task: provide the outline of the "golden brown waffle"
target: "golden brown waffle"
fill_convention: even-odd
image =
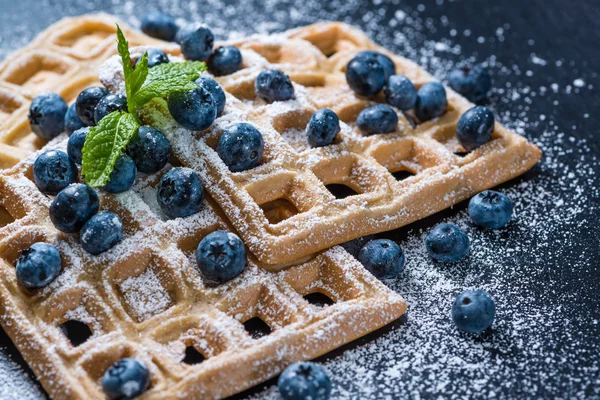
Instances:
[[[455,137],[456,127],[461,114],[473,105],[447,87],[448,111],[441,117],[415,126],[400,112],[397,133],[365,136],[356,128],[355,119],[362,109],[385,100],[381,97],[372,100],[355,95],[346,84],[344,69],[349,60],[359,52],[368,49],[383,52],[393,59],[398,73],[406,75],[418,87],[435,79],[413,62],[393,54],[370,41],[365,34],[342,23],[327,22],[296,29],[278,35],[253,37],[228,43],[240,47],[245,64],[241,70],[228,76],[216,78],[227,92],[228,105],[223,116],[209,129],[200,133],[192,133],[179,126],[171,119],[164,101],[156,100],[143,111],[143,118],[168,136],[175,153],[182,163],[199,171],[206,188],[225,212],[254,254],[265,263],[287,262],[357,237],[400,227],[453,205],[481,191],[520,175],[537,163],[541,156],[540,149],[496,122],[492,141],[466,155]],[[261,165],[249,171],[231,173],[214,150],[221,133],[230,123],[247,121],[257,126],[265,141],[265,150]],[[285,71],[294,83],[296,100],[267,104],[256,96],[253,83],[259,72],[269,67]],[[319,108],[332,108],[344,122],[334,145],[312,149],[308,146],[304,131],[311,114]],[[120,77],[118,59],[114,58],[103,68],[102,82],[117,91]],[[343,184],[358,194],[338,200],[326,187],[331,184]]]

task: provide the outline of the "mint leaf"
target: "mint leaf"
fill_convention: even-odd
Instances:
[[[131,66],[131,58],[127,41],[118,24],[117,25],[117,48],[122,61],[125,84],[126,94],[128,101],[128,111],[135,115],[136,108],[134,103],[129,100],[134,98],[135,95],[144,83],[148,74],[148,56],[147,52],[142,56],[135,69]]]
[[[134,115],[120,111],[115,111],[103,118],[97,126],[91,127],[88,134],[83,148],[82,171],[86,183],[93,187],[102,187],[108,182],[116,161],[132,137],[137,132],[139,125]]]

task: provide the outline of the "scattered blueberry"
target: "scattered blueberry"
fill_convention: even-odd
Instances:
[[[340,130],[339,118],[335,112],[329,109],[319,109],[311,117],[306,128],[308,143],[313,147],[320,147],[329,145],[333,143],[337,134]]]
[[[28,289],[37,289],[45,287],[53,281],[59,274],[62,266],[60,253],[55,246],[47,243],[38,242],[22,252],[16,263],[16,273],[17,279],[21,285]]]
[[[356,56],[346,65],[346,79],[348,84],[353,91],[362,96],[373,96],[379,93],[385,85],[386,81],[386,75],[385,70],[379,61],[379,57],[373,54],[364,54]]]
[[[492,86],[492,80],[487,70],[480,65],[477,65],[472,68],[467,67],[465,68],[455,70],[450,73],[448,83],[451,88],[473,102],[478,102],[485,99]]]
[[[65,115],[64,122],[64,128],[69,136],[75,131],[85,126],[77,114],[76,110],[76,106],[74,102],[68,109]]]
[[[262,157],[264,149],[264,143],[261,133],[252,125],[248,123],[236,123],[226,128],[219,139],[217,146],[217,153],[233,173],[250,169],[258,165]]]
[[[135,181],[136,173],[136,166],[133,160],[127,154],[121,154],[117,159],[115,163],[114,168],[110,175],[108,183],[102,189],[110,193],[118,193],[126,191],[132,186]]]
[[[141,23],[141,30],[149,36],[166,41],[173,41],[178,31],[178,27],[173,17],[167,14],[160,12],[153,12],[143,16]]]
[[[34,181],[39,190],[44,194],[54,195],[71,184],[77,182],[78,170],[74,163],[65,152],[58,150],[49,150],[39,155],[34,163],[33,170]]]
[[[150,126],[141,126],[136,134],[129,143],[127,147],[127,152],[134,161],[138,171],[149,174],[157,172],[163,168],[169,160],[170,152],[170,147],[169,142],[165,135],[160,131]]]
[[[471,198],[468,208],[469,214],[473,222],[477,225],[486,228],[496,229],[501,228],[507,225],[511,218],[513,210],[513,203],[509,197],[496,191],[487,190],[478,194]]]
[[[102,98],[110,94],[108,90],[102,87],[95,86],[83,90],[78,96],[75,103],[76,105],[76,112],[82,122],[87,126],[91,126],[95,124],[94,113],[96,107]]]
[[[196,61],[204,61],[211,55],[214,42],[214,35],[208,28],[199,23],[190,23],[179,31],[176,37],[176,41],[181,47],[181,51],[187,60]]]
[[[231,74],[239,70],[242,65],[242,56],[240,51],[237,47],[231,46],[221,46],[216,49],[207,61],[207,68],[210,73],[216,76],[222,76]]]
[[[364,133],[368,135],[375,134],[387,133],[395,131],[398,123],[398,117],[395,111],[390,107],[386,105],[377,105],[365,109],[358,115],[356,123],[359,129]]]
[[[236,235],[228,231],[220,230],[211,233],[204,237],[199,244],[196,253],[196,258],[200,272],[207,283],[216,284],[221,284],[230,280],[237,276],[244,270],[246,263],[246,251],[243,241]]]
[[[157,200],[159,205],[164,213],[171,218],[186,217],[196,213],[201,209],[204,198],[204,191],[203,186],[197,173],[189,168],[173,168],[162,177],[159,183],[157,193]]]
[[[72,133],[68,140],[67,147],[67,152],[71,160],[77,164],[82,164],[82,150],[85,143],[86,137],[89,131],[89,127],[85,127],[79,129]]]
[[[411,81],[403,75],[393,75],[389,77],[385,91],[386,99],[388,103],[402,111],[406,111],[415,107],[417,99],[417,92]]]
[[[427,236],[425,242],[427,250],[430,256],[437,261],[444,262],[455,262],[460,260],[468,255],[470,248],[470,241],[466,233],[455,224],[446,223],[442,223],[432,229]]]
[[[423,85],[417,92],[417,100],[415,106],[415,113],[418,119],[422,122],[424,122],[443,115],[446,111],[448,103],[446,96],[446,92],[442,84],[438,82],[430,82]]]
[[[147,390],[150,382],[150,373],[146,366],[140,361],[134,358],[123,358],[114,363],[104,374],[102,381],[103,390],[110,400],[117,400],[132,399],[140,395]]]
[[[213,123],[217,116],[217,108],[214,100],[210,92],[202,86],[197,87],[199,88],[193,90],[173,92],[168,97],[168,107],[171,114],[175,121],[185,128],[194,131],[200,131],[209,127]]]
[[[294,98],[294,88],[289,77],[281,71],[272,69],[261,71],[255,80],[255,91],[257,96],[269,103],[276,101],[285,101]]]
[[[118,94],[109,94],[101,99],[96,106],[94,110],[94,120],[97,125],[100,121],[100,120],[111,113],[115,111],[127,111],[127,100],[125,96]]]
[[[35,97],[31,104],[28,116],[32,131],[39,137],[45,140],[50,140],[62,133],[65,126],[65,117],[68,107],[65,101],[57,93],[45,92]]]
[[[386,239],[379,239],[368,242],[360,251],[358,258],[361,263],[376,277],[380,279],[390,279],[395,277],[401,273],[404,269],[405,258],[402,249],[393,241]]]
[[[482,106],[475,106],[464,113],[459,120],[457,127],[456,134],[460,144],[468,151],[470,151],[486,143],[491,139],[494,128],[494,115],[490,110]]]
[[[384,54],[376,51],[367,50],[362,52],[358,53],[357,57],[364,56],[374,56],[384,69],[385,78],[386,82],[390,77],[396,73],[395,65],[391,58]]]
[[[495,316],[495,305],[494,301],[487,292],[480,290],[468,290],[461,293],[456,299],[452,307],[452,317],[455,324],[460,329],[470,333],[478,333],[491,326]]]
[[[165,52],[159,49],[152,48],[148,50],[148,67],[151,68],[158,65],[171,62]],[[137,66],[141,59],[141,57],[135,61],[135,66]]]
[[[80,232],[80,241],[83,248],[90,254],[97,255],[109,249],[115,245],[121,240],[123,233],[123,225],[121,219],[114,213],[107,211],[103,211],[94,215],[85,223]]]
[[[330,379],[326,371],[318,364],[311,362],[298,362],[287,367],[278,379],[278,388],[281,395],[284,400],[304,400],[308,399],[315,400],[328,400],[331,394],[332,386]]]
[[[203,87],[210,92],[217,108],[217,117],[223,113],[225,107],[226,101],[226,97],[224,92],[218,82],[213,79],[206,77],[200,77],[194,82],[198,85]]]
[[[73,184],[59,192],[50,205],[49,212],[50,218],[55,227],[63,232],[70,233],[79,232],[87,221],[99,211],[99,199],[95,190],[90,186],[83,184]]]

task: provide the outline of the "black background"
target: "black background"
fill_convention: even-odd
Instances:
[[[265,22],[264,14],[273,13],[273,31],[322,19],[340,19],[362,27],[382,42],[393,34],[393,29],[380,28],[373,32],[364,22],[364,15],[375,10],[384,10],[380,22],[393,17],[395,9],[401,9],[408,15],[419,19],[420,29],[410,37],[413,49],[428,40],[449,39],[452,45],[460,45],[460,54],[446,53],[442,56],[452,64],[468,58],[484,61],[491,58],[506,66],[517,66],[520,73],[504,73],[499,69],[491,69],[497,87],[549,86],[555,82],[562,89],[558,94],[536,96],[530,104],[520,99],[508,101],[495,91],[488,104],[499,113],[526,120],[529,115],[546,115],[545,119],[538,123],[526,125],[525,135],[535,140],[551,127],[556,132],[565,132],[577,140],[562,143],[564,150],[577,149],[582,139],[586,140],[589,160],[600,153],[599,102],[597,89],[600,85],[597,73],[600,63],[600,5],[598,1],[530,0],[482,1],[422,1],[407,0],[393,3],[331,2],[323,5],[320,13],[314,13],[315,3],[308,0],[305,10],[297,8],[302,15],[291,15],[288,2],[271,2],[266,5],[257,1],[239,3],[230,23],[238,31],[251,32],[256,30],[257,15]],[[536,380],[525,371],[520,371],[515,361],[514,387],[498,389],[499,396],[505,398],[540,397],[591,397],[598,396],[598,327],[590,327],[590,321],[599,319],[598,295],[600,291],[599,260],[599,201],[596,190],[590,190],[586,200],[588,209],[581,214],[581,224],[571,232],[558,233],[540,238],[548,243],[546,260],[530,259],[525,248],[518,260],[524,264],[534,264],[538,267],[534,288],[523,285],[523,292],[514,295],[533,297],[549,290],[564,298],[564,306],[568,310],[554,328],[559,333],[563,326],[570,326],[578,346],[588,349],[586,355],[565,361],[564,376],[571,376],[575,370],[581,380],[576,391],[560,379],[540,380],[536,389],[525,392],[518,390],[518,379]],[[63,16],[95,11],[122,13],[126,8],[109,0],[77,1],[42,1],[30,0],[10,1],[0,0],[0,48],[4,54],[23,45],[42,29]],[[428,229],[443,219],[451,218],[464,211],[465,203],[403,229],[381,235],[403,242],[416,229]],[[369,343],[392,330],[402,329],[407,319],[403,319],[391,326],[328,355],[322,360],[334,360],[346,350]],[[0,331],[0,364],[10,358],[27,368],[7,336]],[[486,397],[469,395],[455,387],[433,393],[424,387],[412,397]],[[543,167],[536,168],[518,180],[502,185],[507,189],[525,181],[535,182],[557,172]],[[213,19],[225,14],[223,7],[215,7],[214,1],[196,5],[204,13],[210,14]],[[478,42],[478,37],[491,38],[500,26],[506,27],[503,40]],[[585,81],[585,87],[570,93],[563,90],[579,77]],[[441,64],[427,66],[442,79],[448,73]],[[185,17],[185,6],[179,5],[171,10],[162,2],[162,8]],[[556,339],[548,339],[548,352],[561,352]],[[530,62],[532,53],[549,63],[544,66]],[[574,268],[575,262],[583,253],[585,268]],[[559,251],[569,237],[570,252]],[[22,374],[12,373],[4,379],[23,379]],[[455,371],[452,378],[461,381],[461,371]],[[422,63],[421,53],[408,53]],[[570,195],[557,189],[557,199]],[[571,167],[581,162],[573,156]],[[403,55],[403,46],[392,49]],[[553,332],[537,332],[551,337]],[[130,21],[131,12],[122,17]],[[223,24],[217,34],[227,29]],[[553,65],[558,60],[561,67]],[[591,167],[597,170],[597,162]],[[547,209],[539,212],[553,212]]]

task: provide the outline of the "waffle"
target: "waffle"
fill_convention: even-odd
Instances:
[[[467,154],[456,139],[456,126],[461,115],[474,105],[446,87],[449,106],[444,116],[416,125],[410,115],[399,114],[398,130],[393,133],[368,136],[361,134],[355,123],[358,113],[365,108],[386,100],[381,96],[372,100],[357,96],[347,86],[344,71],[349,60],[361,50],[376,50],[390,56],[395,63],[397,72],[405,75],[418,87],[435,79],[413,62],[393,54],[369,40],[364,33],[339,22],[320,23],[270,36],[260,36],[223,43],[240,47],[244,61],[243,68],[234,74],[215,78],[227,92],[227,106],[224,114],[210,129],[200,132],[187,131],[172,120],[164,101],[156,100],[142,111],[142,119],[166,133],[180,162],[199,172],[207,189],[239,232],[253,253],[264,263],[284,263],[360,236],[394,229],[430,215],[521,174],[537,163],[541,156],[540,149],[496,122],[492,141]],[[215,151],[219,136],[230,123],[246,121],[258,127],[265,141],[265,151],[260,165],[248,171],[231,173]],[[280,69],[289,75],[295,85],[295,100],[268,104],[256,96],[253,83],[259,72],[268,68]],[[309,148],[304,131],[311,114],[319,108],[331,108],[343,122],[335,144],[320,148]],[[101,81],[115,91],[121,90],[122,80],[118,58],[113,58],[102,68]],[[332,184],[345,185],[354,195],[338,199],[330,189]]]

